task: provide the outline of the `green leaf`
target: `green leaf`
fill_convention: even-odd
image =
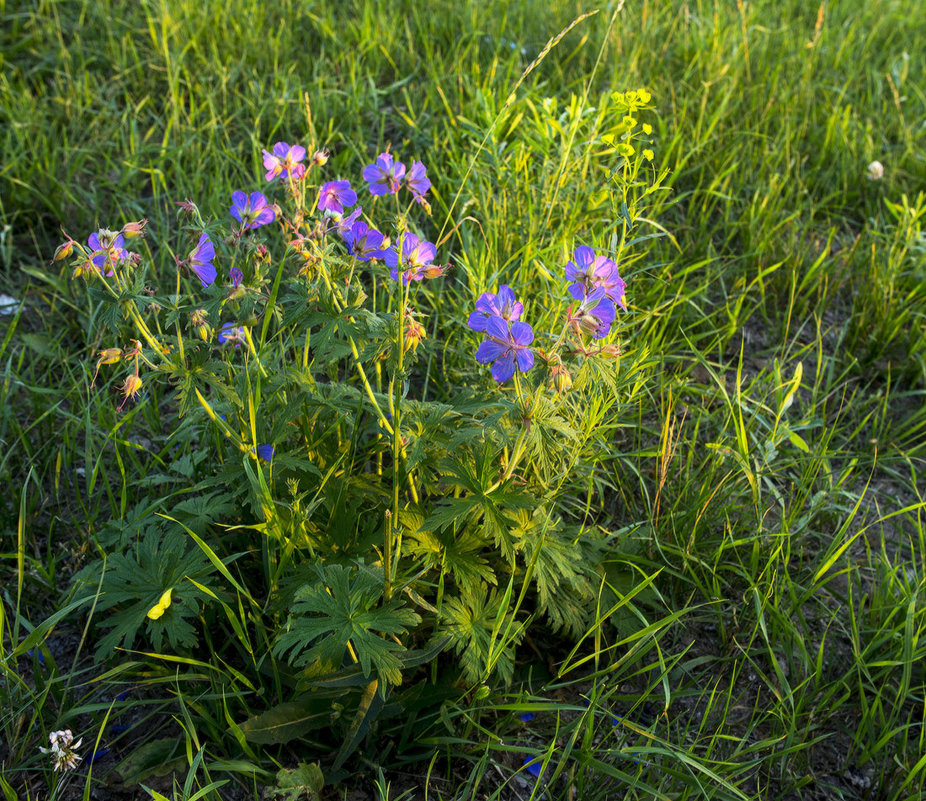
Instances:
[[[313,694],[294,701],[282,703],[261,714],[248,719],[239,726],[247,741],[258,744],[278,744],[285,743],[302,736],[311,731],[328,726],[331,722],[331,697],[326,694]]]

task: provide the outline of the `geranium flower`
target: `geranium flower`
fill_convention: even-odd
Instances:
[[[422,162],[414,161],[406,176],[405,183],[406,187],[411,191],[417,201],[424,203],[424,195],[428,192],[431,187],[431,182],[426,176],[426,169]]]
[[[92,252],[91,260],[94,265],[101,273],[105,263],[107,268],[104,274],[108,276],[114,275],[114,266],[129,259],[130,255],[123,247],[125,238],[121,234],[103,229],[99,231],[90,235],[88,239],[88,245]]]
[[[299,145],[291,146],[284,142],[279,142],[274,145],[272,154],[263,149],[263,164],[268,171],[265,176],[267,181],[272,181],[278,176],[291,177],[295,180],[299,180],[304,176],[305,168],[300,162],[306,157],[306,149]]]
[[[473,331],[484,332],[489,318],[493,316],[498,316],[508,321],[515,321],[519,319],[523,311],[523,305],[515,299],[513,291],[506,285],[501,285],[497,294],[487,292],[482,294],[476,302],[476,310],[470,314],[467,324]]]
[[[403,235],[401,246],[402,253],[400,261],[402,266],[406,268],[401,271],[403,284],[407,284],[411,280],[421,281],[425,278],[435,278],[444,274],[445,270],[444,266],[432,264],[433,260],[436,256],[436,248],[434,244],[420,239],[414,234],[407,233]],[[391,272],[391,277],[396,281],[400,280],[398,267],[394,267]]]
[[[387,194],[394,194],[398,192],[406,171],[403,163],[395,161],[392,155],[388,153],[381,153],[373,164],[368,165],[363,169],[362,178],[370,184],[370,192],[375,196],[383,196]]]
[[[255,192],[248,195],[244,192],[239,190],[232,193],[233,204],[230,211],[234,219],[241,223],[243,229],[253,229],[273,222],[275,218],[275,212],[268,204],[267,198],[261,192]]]
[[[569,292],[576,300],[583,301],[595,289],[601,287],[605,289],[605,294],[615,303],[625,309],[625,283],[620,276],[616,263],[607,257],[597,256],[591,247],[581,246],[574,251],[573,260],[567,263],[565,270],[567,279],[574,282],[569,288]]]
[[[204,288],[210,285],[215,281],[217,274],[216,270],[212,262],[215,257],[215,249],[207,233],[203,232],[194,250],[189,254],[188,261],[190,267],[199,278]]]
[[[501,317],[493,316],[487,320],[485,332],[486,337],[480,345],[476,354],[477,361],[483,364],[492,363],[492,377],[501,384],[513,377],[516,369],[523,373],[528,371],[534,366],[534,355],[528,347],[535,337],[531,325],[520,321],[509,322]]]
[[[580,331],[590,334],[595,339],[601,339],[608,335],[611,326],[616,316],[616,308],[612,299],[608,297],[604,287],[598,287],[585,297],[575,313],[570,315],[569,320]]]
[[[356,221],[343,236],[348,252],[360,261],[367,261],[382,258],[389,267],[397,267],[398,261],[398,254],[391,248],[382,249],[384,238],[382,233],[361,221]]]
[[[220,344],[230,343],[236,346],[242,343],[246,342],[246,335],[243,327],[237,326],[233,323],[229,322],[222,325],[216,338]]]
[[[362,213],[362,207],[359,206],[347,215],[331,215],[331,219],[335,221],[338,233],[343,237],[349,232],[354,223],[359,220]]]
[[[337,215],[343,214],[345,208],[355,205],[357,201],[357,194],[350,186],[349,180],[327,182],[320,187],[319,194],[318,208],[323,211],[327,211]]]

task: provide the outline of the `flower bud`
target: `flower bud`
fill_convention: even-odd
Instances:
[[[552,387],[559,393],[563,393],[571,387],[573,382],[569,371],[560,363],[551,366],[550,378]]]
[[[121,391],[124,397],[123,403],[118,407],[120,411],[129,399],[134,399],[142,387],[142,382],[140,378],[137,374],[130,374],[125,380],[121,388]]]
[[[414,352],[422,339],[426,338],[426,332],[423,326],[415,320],[408,319],[404,337],[405,343],[405,352]]]
[[[58,246],[52,260],[54,262],[67,258],[71,253],[75,244],[76,244],[74,240],[69,239],[68,241]]]
[[[198,309],[190,315],[191,323],[197,335],[203,341],[208,343],[211,338],[212,332],[211,326],[208,325],[207,320],[208,315],[205,309]]]
[[[128,223],[122,227],[122,234],[127,238],[132,238],[142,236],[144,236],[144,230],[148,221],[147,219],[142,219],[141,221]]]

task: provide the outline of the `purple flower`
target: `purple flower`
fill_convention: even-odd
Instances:
[[[363,208],[359,206],[346,216],[338,215],[332,215],[332,219],[335,220],[337,229],[343,238],[350,230],[354,223],[359,220]]]
[[[233,205],[230,212],[233,217],[242,224],[243,229],[253,229],[273,222],[275,218],[275,211],[268,206],[267,198],[261,192],[254,192],[249,196],[244,192],[239,190],[232,193]]]
[[[381,153],[373,164],[368,165],[363,169],[362,178],[370,184],[370,192],[375,196],[382,196],[388,194],[394,194],[398,192],[406,171],[403,163],[395,161],[392,155],[388,153]]]
[[[524,758],[523,765],[529,773],[539,780],[541,777],[543,765],[543,757],[538,756],[533,758],[529,756]]]
[[[624,297],[625,283],[620,276],[616,263],[612,260],[603,256],[597,256],[592,248],[580,245],[574,252],[573,261],[568,262],[565,269],[567,279],[574,282],[569,288],[569,292],[576,300],[583,301],[595,289],[600,287],[605,289],[605,294],[615,303],[626,309]]]
[[[570,321],[581,331],[592,335],[593,339],[602,339],[610,332],[610,328],[616,316],[616,308],[612,299],[608,297],[604,287],[598,287],[586,296],[576,312],[570,315]]]
[[[318,209],[338,215],[342,215],[346,207],[350,207],[357,203],[357,194],[350,186],[350,181],[333,181],[322,184],[319,191]]]
[[[485,332],[486,337],[480,345],[476,354],[477,361],[483,364],[492,362],[492,377],[501,384],[513,377],[516,369],[524,374],[534,366],[534,355],[528,347],[534,338],[534,332],[530,325],[521,321],[509,322],[498,315],[487,319]]]
[[[256,451],[259,458],[265,461],[269,462],[272,460],[274,453],[274,446],[271,444],[265,444],[257,446]]]
[[[231,343],[236,346],[246,341],[246,336],[244,328],[233,323],[229,322],[222,325],[219,331],[217,338],[220,344]]]
[[[419,161],[414,161],[405,179],[405,185],[419,202],[424,202],[424,196],[429,190],[431,186],[431,182],[426,176],[426,167]]]
[[[415,234],[407,233],[403,235],[401,246],[401,265],[407,269],[402,269],[402,281],[405,285],[411,280],[419,280],[438,277],[444,273],[444,267],[431,264],[436,256],[436,248],[434,244],[427,241],[422,241]],[[395,265],[391,272],[393,280],[399,281],[399,271]],[[391,258],[387,254],[387,264]]]
[[[203,232],[195,248],[189,255],[188,259],[190,268],[194,271],[199,278],[204,288],[210,285],[215,281],[217,273],[212,261],[215,257],[215,250],[207,233]]]
[[[524,712],[519,716],[521,721],[525,723],[532,721],[534,718],[534,714],[530,712]]]
[[[305,168],[300,162],[306,157],[306,149],[299,145],[290,146],[284,142],[279,142],[274,145],[272,154],[263,149],[263,164],[268,171],[265,176],[267,181],[272,181],[278,176],[291,177],[295,180],[299,180],[304,176]]]
[[[498,316],[508,321],[515,321],[519,319],[523,311],[523,305],[515,299],[513,291],[506,285],[501,285],[497,294],[483,293],[476,302],[476,310],[470,314],[467,324],[474,331],[482,332],[486,331],[486,324],[488,319],[493,316]]]
[[[120,234],[109,231],[101,228],[99,231],[90,235],[88,239],[88,245],[92,252],[91,261],[97,269],[102,271],[104,264],[108,267],[104,275],[109,276],[115,275],[113,269],[115,265],[129,259],[129,253],[123,249],[124,237]]]
[[[232,267],[229,271],[229,280],[233,288],[236,289],[240,286],[244,278],[243,272],[238,267]]]
[[[374,259],[383,259],[388,266],[395,268],[398,263],[398,256],[395,250],[391,248],[382,249],[384,237],[377,229],[371,228],[365,223],[357,220],[343,236],[348,252],[360,261],[367,261]]]

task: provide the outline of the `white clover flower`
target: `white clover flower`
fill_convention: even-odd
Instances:
[[[867,168],[866,176],[868,180],[875,181],[882,180],[884,173],[884,167],[881,162],[875,160],[870,163]]]
[[[65,771],[75,769],[81,760],[75,750],[80,747],[83,739],[73,742],[73,733],[69,730],[51,732],[49,736],[51,747],[47,749],[40,746],[39,750],[44,754],[51,753],[55,771]]]

